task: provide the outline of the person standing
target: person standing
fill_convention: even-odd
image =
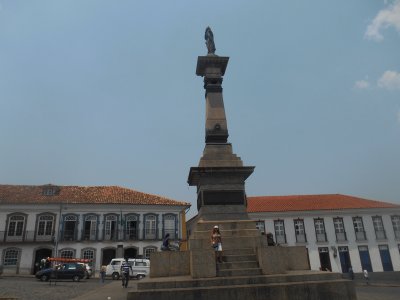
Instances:
[[[101,283],[104,283],[105,279],[106,271],[106,266],[104,265],[102,265],[100,269],[100,277]]]
[[[170,235],[171,234],[167,233],[164,238],[163,241],[161,249],[163,251],[168,251],[172,250],[170,248]]]
[[[363,271],[363,275],[367,285],[369,285],[369,275],[367,270],[365,268]]]
[[[127,288],[130,276],[130,271],[132,271],[132,267],[131,266],[128,262],[126,258],[125,260],[121,266],[122,284],[123,287]]]
[[[351,280],[354,280],[354,272],[351,266],[350,266],[348,271],[349,273],[349,277],[350,275]]]
[[[211,238],[211,244],[215,251],[216,262],[223,263],[222,256],[222,239],[221,234],[219,230],[219,228],[216,224],[213,229],[212,231]]]

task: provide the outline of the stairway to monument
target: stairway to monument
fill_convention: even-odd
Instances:
[[[259,266],[254,249],[248,248],[241,249],[235,249],[225,250],[223,253],[223,263],[217,263],[217,277],[247,276],[262,275],[262,270]]]

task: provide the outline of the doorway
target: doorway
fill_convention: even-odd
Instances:
[[[368,270],[366,271],[371,272],[373,271],[368,248],[367,246],[358,246],[360,258],[362,269],[363,270]]]
[[[51,249],[41,248],[42,249],[37,249],[35,252],[34,258],[33,273],[31,274],[35,275],[38,270],[39,272],[40,267],[40,263],[41,259],[49,257],[52,257],[52,251]]]
[[[383,267],[383,271],[393,271],[393,267],[389,250],[387,245],[379,245],[379,250],[381,258],[382,265]]]
[[[327,270],[331,271],[331,264],[330,260],[329,251],[328,247],[320,247],[318,248],[320,261],[321,269],[322,270],[327,271]]]
[[[113,258],[116,258],[116,251],[113,247],[112,249],[103,249],[102,252],[102,265],[108,265]]]
[[[338,247],[338,250],[341,264],[342,272],[343,273],[348,273],[350,266],[351,268],[351,264],[348,247],[346,246],[341,246],[343,247]]]
[[[124,258],[136,258],[137,256],[137,249],[135,248],[127,248],[125,249],[124,250]]]

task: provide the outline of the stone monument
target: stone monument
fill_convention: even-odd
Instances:
[[[205,36],[208,52],[208,56],[199,56],[197,62],[196,75],[204,77],[205,100],[206,106],[205,137],[205,148],[197,168],[193,166],[190,170],[188,180],[189,185],[197,187],[197,199],[198,219],[207,220],[248,220],[246,209],[246,204],[245,181],[252,173],[255,167],[251,166],[243,166],[242,160],[233,153],[232,146],[228,141],[228,129],[224,105],[222,83],[225,72],[229,61],[229,57],[222,57],[215,55],[215,47],[213,34],[209,26],[207,27]]]
[[[197,201],[198,215],[188,222],[189,235],[189,251],[169,251],[152,253],[150,257],[151,262],[150,277],[138,282],[136,291],[128,293],[127,300],[196,300],[201,299],[214,300],[260,300],[265,299],[284,300],[288,299],[309,300],[325,299],[336,300],[356,300],[354,285],[351,281],[342,279],[341,274],[326,272],[310,271],[307,249],[303,246],[287,247],[267,247],[266,240],[255,226],[255,221],[249,219],[246,209],[245,181],[252,173],[255,167],[243,165],[242,160],[233,153],[232,146],[228,141],[228,129],[222,94],[222,82],[227,66],[229,58],[215,55],[214,35],[208,26],[205,36],[208,55],[198,57],[196,75],[204,77],[205,100],[206,104],[205,147],[198,166],[190,168],[188,182],[192,186],[197,186]],[[211,230],[215,224],[219,226],[222,236],[223,262],[216,262],[215,252],[210,243]]]

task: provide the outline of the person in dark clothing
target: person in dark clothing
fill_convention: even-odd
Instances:
[[[170,235],[171,234],[167,233],[164,238],[163,241],[161,249],[163,251],[168,251],[172,250],[170,248]]]
[[[126,259],[122,264],[121,266],[122,284],[123,287],[127,288],[130,276],[130,271],[132,271],[132,267],[131,266]]]

